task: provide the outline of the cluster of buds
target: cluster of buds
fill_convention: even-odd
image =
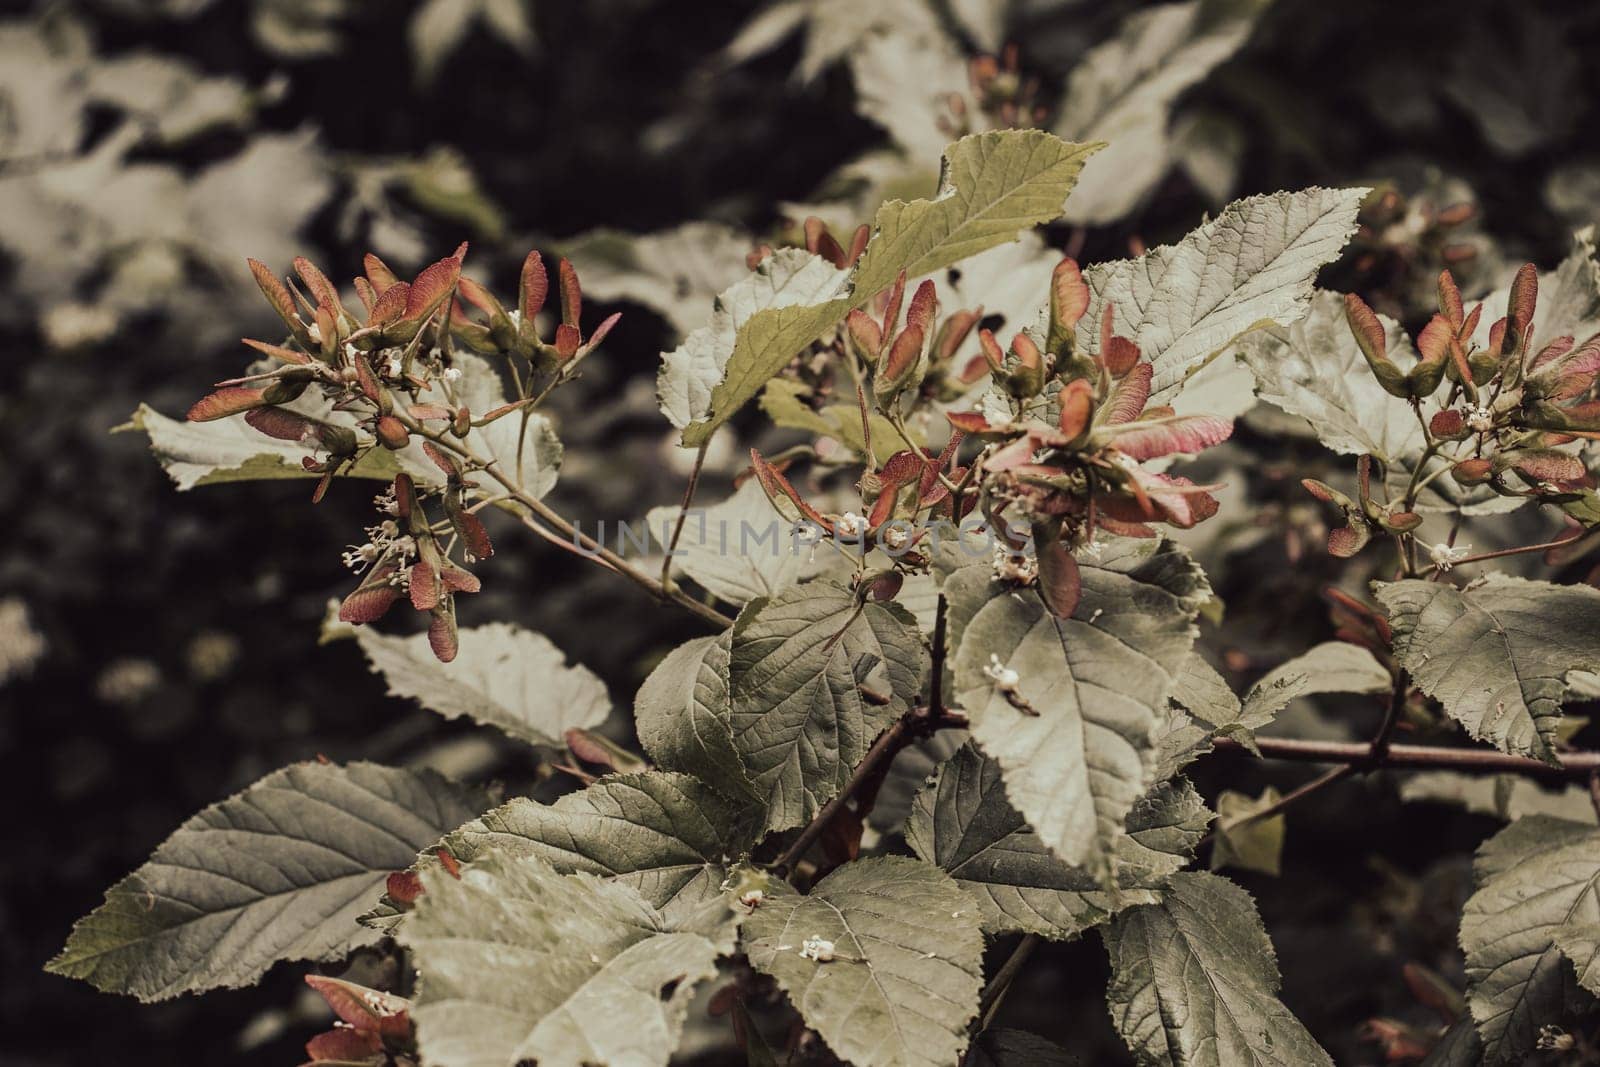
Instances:
[[[446,472],[449,482],[440,497],[448,520],[441,528],[430,522],[410,476],[404,473],[397,475],[389,493],[379,498],[380,509],[387,510],[392,501],[393,517],[384,519],[376,529],[384,535],[347,553],[346,562],[363,571],[359,586],[340,603],[340,620],[359,625],[382,618],[403,596],[409,599],[413,609],[430,615],[429,643],[436,656],[445,663],[454,659],[458,649],[454,594],[478,592],[481,586],[478,578],[452,561],[438,539],[443,532],[454,533],[469,561],[492,556],[493,548],[481,521],[464,506],[465,479],[454,459],[431,444],[423,445],[428,455]]]
[[[1368,544],[1375,528],[1392,533],[1409,533],[1422,524],[1422,515],[1404,510],[1399,503],[1386,507],[1372,500],[1370,489],[1375,459],[1369,455],[1361,455],[1357,465],[1357,499],[1353,500],[1347,495],[1316,479],[1303,479],[1301,485],[1318,500],[1335,505],[1343,513],[1345,525],[1330,532],[1327,544],[1330,554],[1344,559],[1353,556]]]
[[[1452,189],[1448,183],[1436,189],[1426,189],[1406,195],[1392,185],[1380,187],[1367,197],[1358,214],[1358,228],[1350,243],[1348,259],[1357,286],[1388,294],[1399,294],[1399,299],[1380,308],[1401,318],[1415,305],[1426,306],[1433,276],[1440,268],[1478,273],[1480,240],[1473,230],[1478,211],[1472,200],[1453,198],[1455,194],[1471,197],[1468,188]]]
[[[368,988],[349,981],[314,974],[305,976],[307,984],[322,996],[337,1018],[334,1028],[311,1039],[305,1047],[311,1064],[415,1064],[416,1045],[409,1001],[394,994]]]
[[[483,426],[535,404],[551,387],[564,382],[618,321],[614,314],[586,338],[580,330],[581,290],[573,267],[564,259],[558,264],[560,319],[551,341],[539,337],[535,321],[549,294],[549,278],[539,253],[530,253],[522,265],[516,310],[507,310],[486,288],[461,274],[466,244],[407,283],[375,255],[365,256],[364,275],[353,280],[365,317],[346,308],[335,285],[310,260],[294,260],[301,287],[277,278],[263,263],[249,261],[256,281],[288,331],[282,344],[246,339],[246,344],[278,365],[262,373],[226,381],[190,408],[188,419],[199,423],[238,415],[263,435],[306,445],[303,469],[320,476],[312,500],[320,500],[334,477],[346,473],[375,450],[398,452],[422,437],[422,451],[444,473],[443,484],[420,489],[406,473],[399,474],[378,505],[383,515],[345,555],[345,564],[362,573],[361,585],[341,604],[341,619],[355,623],[375,621],[403,596],[430,616],[430,643],[441,660],[452,660],[457,649],[453,594],[478,591],[479,580],[447,557],[458,545],[467,564],[488,557],[493,550],[482,524],[468,507],[471,474],[448,448]],[[456,342],[475,353],[505,357],[518,386],[519,398],[488,411],[473,412],[459,394]],[[318,388],[342,422],[319,418],[291,407],[310,388]],[[424,511],[424,495],[442,508],[445,518],[435,525]]]
[[[1040,102],[1041,82],[1036,76],[1025,75],[1021,69],[1019,47],[1014,43],[1008,43],[998,56],[985,53],[972,58],[967,62],[972,104],[960,93],[950,93],[945,102],[947,114],[939,116],[938,126],[953,141],[973,132],[972,109],[985,118],[984,128],[1042,127],[1049,110]]]
[[[1113,309],[1108,303],[1101,314],[1099,352],[1078,351],[1076,327],[1088,308],[1090,294],[1076,263],[1069,258],[1058,264],[1052,279],[1049,326],[1044,351],[1027,333],[1019,333],[1005,351],[987,329],[979,335],[994,387],[982,410],[948,414],[954,428],[991,446],[984,461],[986,505],[991,518],[1012,507],[1033,525],[1042,591],[1053,608],[1074,605],[1076,568],[1061,541],[1076,547],[1091,542],[1096,528],[1127,536],[1154,536],[1153,523],[1188,528],[1216,513],[1215,488],[1145,469],[1141,462],[1174,454],[1198,452],[1231,436],[1230,419],[1199,415],[1178,415],[1170,407],[1148,405],[1155,370],[1131,339],[1115,334]]]
[[[1600,439],[1600,401],[1594,394],[1600,370],[1600,333],[1579,344],[1570,336],[1557,337],[1534,352],[1531,342],[1538,292],[1537,271],[1527,263],[1517,273],[1510,288],[1506,314],[1490,326],[1486,346],[1474,343],[1484,305],[1466,311],[1457,285],[1447,269],[1438,278],[1438,310],[1416,338],[1417,362],[1404,370],[1389,357],[1384,325],[1358,295],[1346,296],[1347,320],[1372,372],[1385,391],[1418,405],[1436,397],[1443,383],[1450,386],[1427,423],[1430,443],[1437,448],[1454,443],[1452,475],[1460,485],[1486,485],[1504,496],[1531,496],[1566,507],[1581,516],[1593,515],[1594,479],[1578,456],[1561,448],[1580,438]],[[1350,514],[1349,503],[1312,490],[1324,499],[1333,499]],[[1359,509],[1376,521],[1367,502]]]

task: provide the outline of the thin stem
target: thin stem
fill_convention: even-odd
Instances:
[[[1580,529],[1576,534],[1547,542],[1486,552],[1470,556],[1454,561],[1453,567],[1516,555],[1548,550],[1560,547],[1584,536],[1586,531]]]
[[[1210,831],[1197,844],[1197,848],[1213,843],[1219,832],[1236,830],[1279,814],[1288,807],[1302,799],[1359,772],[1361,767],[1353,762],[1338,766],[1303,784],[1267,806],[1252,812],[1232,822],[1226,827]]]
[[[1018,943],[1010,955],[985,986],[981,994],[979,1008],[976,1020],[976,1031],[981,1032],[990,1026],[1011,985],[1023,966],[1042,941],[1038,934],[1027,934]]]
[[[668,589],[673,587],[670,572],[675,550],[679,541],[695,494],[706,457],[709,444],[709,440],[699,447],[691,470],[678,517],[665,553],[660,579],[661,584]]]
[[[715,627],[724,629],[732,625],[733,619],[677,589],[670,588],[631,565],[614,552],[576,528],[563,517],[530,493],[501,469],[497,460],[485,460],[466,444],[440,431],[430,430],[420,422],[397,411],[395,415],[409,431],[425,437],[440,447],[453,452],[498,482],[512,499],[546,527],[569,539],[585,558],[598,562],[632,581],[659,599],[673,601]]]
[[[1392,744],[1378,765],[1388,769],[1447,769],[1469,774],[1511,773],[1554,781],[1581,779],[1600,768],[1600,752],[1565,753],[1559,766],[1520,756],[1473,748]],[[1261,737],[1255,742],[1264,758],[1294,762],[1372,764],[1372,746],[1370,742],[1333,742]],[[1230,738],[1215,738],[1212,751],[1227,754],[1249,754],[1249,748]]]

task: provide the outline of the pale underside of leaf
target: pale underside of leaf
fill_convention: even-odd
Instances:
[[[1063,96],[1063,107],[1055,127],[1059,135],[1079,139],[1089,137],[1109,142],[1107,150],[1089,164],[1064,214],[1069,222],[1098,226],[1122,218],[1135,208],[1171,166],[1173,149],[1169,128],[1172,109],[1177,97],[1234,54],[1249,36],[1259,13],[1268,5],[1262,0],[1233,3],[1192,0],[1186,3],[1161,5],[1129,15],[1111,39],[1090,50],[1073,69]]]
[[[1160,903],[1131,909],[1114,918],[1103,936],[1113,971],[1107,993],[1112,1019],[1139,1064],[1152,1067],[1331,1066],[1332,1060],[1278,998],[1279,978],[1274,952],[1249,894],[1224,878],[1206,873],[1188,872],[1172,875]]]
[[[1578,976],[1593,979],[1593,945],[1585,935],[1600,919],[1600,828],[1541,815],[1525,817],[1511,824],[1481,847],[1473,867],[1477,889],[1463,909],[1460,936],[1466,959],[1469,1006],[1484,1045],[1486,1064],[1519,1063],[1532,1052],[1541,1025],[1559,1017],[1576,964]],[[1560,941],[1576,953],[1569,964]]]
[[[410,699],[447,718],[466,717],[496,727],[512,737],[533,744],[560,746],[567,729],[596,727],[607,718],[611,705],[604,683],[587,668],[566,662],[564,653],[544,636],[504,622],[460,630],[460,650],[453,662],[441,663],[434,654],[424,633],[401,637],[383,634],[365,625],[353,631],[373,670],[385,677],[390,695]]]
[[[921,857],[951,874],[978,902],[988,934],[1022,931],[1054,939],[1070,939],[1126,907],[1154,902],[1167,877],[1187,863],[1211,816],[1189,782],[1162,783],[1136,803],[1126,819],[1126,833],[1115,841],[1116,870],[1109,886],[1090,871],[1065,864],[1044,845],[1006,800],[999,765],[968,745],[947,762],[917,797],[906,831],[908,842]]]
[[[1369,453],[1391,465],[1418,457],[1426,441],[1420,421],[1407,402],[1385,392],[1374,377],[1348,325],[1341,294],[1319,289],[1313,295],[1306,316],[1288,326],[1270,326],[1241,339],[1235,354],[1255,375],[1257,396],[1281,410],[1305,418],[1319,439],[1330,449],[1349,456]],[[1378,318],[1386,331],[1388,357],[1403,372],[1413,367],[1416,358],[1410,341],[1399,324],[1379,314]]]
[[[1389,613],[1397,658],[1424,692],[1435,698],[1475,738],[1488,741],[1504,751],[1555,762],[1554,737],[1566,691],[1566,673],[1600,663],[1600,592],[1585,586],[1562,586],[1493,574],[1464,591],[1442,583],[1411,580],[1376,585],[1376,594]]]
[[[1252,730],[1268,725],[1282,709],[1295,699],[1329,693],[1375,694],[1390,690],[1392,683],[1390,674],[1367,649],[1349,643],[1330,641],[1315,646],[1307,652],[1274,668],[1256,682],[1245,695],[1240,711],[1239,723]]]
[[[743,944],[753,967],[775,978],[805,1019],[840,1057],[861,1067],[932,1067],[956,1062],[967,1043],[966,1025],[976,1012],[982,973],[982,945],[975,906],[948,876],[932,866],[906,857],[880,857],[849,863],[827,876],[804,898],[780,883],[744,923]],[[800,956],[808,937],[832,941],[836,958],[826,963]]]
[[[464,869],[459,880],[441,868],[423,871],[424,891],[399,935],[412,953],[421,979],[413,1013],[422,1057],[438,1067],[505,1067],[528,1059],[548,1067],[665,1065],[676,1047],[695,984],[715,974],[716,946],[698,933],[668,932],[660,915],[629,886],[582,873],[562,875],[536,857],[514,857],[493,850]]]
[[[1306,312],[1316,272],[1339,254],[1355,227],[1355,215],[1367,189],[1309,189],[1295,193],[1283,192],[1241,199],[1174,245],[1159,247],[1136,259],[1098,264],[1083,272],[1092,292],[1089,307],[1078,326],[1077,349],[1097,354],[1102,310],[1108,302],[1115,308],[1115,333],[1131,338],[1155,367],[1150,404],[1170,403],[1188,377],[1245,332],[1268,323],[1291,324]]]
[[[48,965],[51,972],[84,979],[102,990],[158,1001],[186,992],[251,985],[278,959],[334,959],[378,936],[356,924],[356,918],[378,898],[389,873],[409,867],[419,851],[482,810],[483,798],[436,775],[358,763],[347,766],[307,763],[290,766],[194,816],[157,849],[150,861],[108,891],[104,905],[79,922],[62,952]]]
[[[779,595],[798,582],[807,565],[807,553],[795,550],[792,525],[781,518],[756,479],[748,479],[730,498],[708,508],[693,508],[684,516],[672,566],[721,599],[740,605],[752,599]],[[677,505],[651,509],[646,520],[652,535],[666,549],[683,510]]]

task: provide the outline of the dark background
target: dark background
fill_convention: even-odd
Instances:
[[[142,400],[171,415],[246,362],[234,339],[265,328],[266,311],[245,283],[187,258],[181,287],[120,313],[110,337],[62,350],[46,337],[45,314],[60,301],[98,302],[126,249],[71,253],[90,264],[48,283],[56,250],[20,249],[0,239],[0,597],[21,600],[46,651],[0,687],[0,799],[9,826],[0,887],[0,1062],[292,1064],[323,1016],[304,1005],[299,966],[279,966],[260,987],[145,1007],[39,971],[80,916],[188,815],[284,763],[309,757],[454,760],[480,777],[527,778],[526,756],[492,736],[388,698],[350,645],[316,643],[327,600],[347,587],[337,556],[366,518],[369,489],[347,486],[313,509],[304,483],[267,483],[176,492],[136,434],[109,434]],[[271,3],[108,1],[14,8],[12,30],[75,21],[90,32],[95,63],[149,51],[258,88],[279,77],[282,90],[242,124],[173,143],[147,137],[124,158],[197,174],[267,135],[314,128],[317,146],[284,181],[325,181],[328,195],[279,244],[309,253],[335,277],[352,277],[378,221],[359,212],[353,161],[416,158],[449,146],[468,164],[481,192],[468,210],[417,189],[388,190],[386,204],[438,256],[472,237],[469,273],[508,289],[523,254],[600,226],[645,231],[710,217],[762,232],[779,222],[777,203],[809,196],[833,170],[882,137],[853,111],[849,73],[835,67],[809,86],[795,82],[796,41],[741,67],[713,69],[714,57],[758,5],[600,0],[532,5],[538,44],[526,55],[476,28],[430,87],[418,87],[405,39],[410,3],[347,0],[326,55],[287,55],[264,48],[251,23]],[[1574,61],[1600,49],[1600,20],[1590,4],[1279,2],[1242,53],[1189,95],[1239,120],[1247,134],[1238,193],[1393,178],[1410,193],[1427,188],[1434,166],[1479,203],[1484,254],[1554,266],[1593,204],[1569,193],[1594,160],[1600,68]],[[1411,1012],[1398,966],[1415,958],[1450,973],[1467,856],[1495,823],[1438,806],[1400,807],[1385,783],[1353,782],[1295,811],[1281,879],[1246,874],[1279,951],[1289,1003],[1342,1064],[1379,1061],[1356,1031],[1368,1016]],[[649,395],[658,353],[671,334],[654,312],[632,305],[600,360],[555,406],[570,462],[553,502],[568,514],[634,514],[678,496],[682,476],[662,466],[667,434]],[[684,619],[504,528],[501,553],[480,569],[486,592],[462,606],[462,624],[509,618],[540,631],[603,676],[624,708],[654,657],[683,637]],[[1119,1055],[1102,1003],[1105,959],[1095,938],[1046,950],[1013,995],[1008,1014],[1108,1063]],[[1268,539],[1215,577],[1230,605],[1292,649],[1331,633],[1314,588],[1332,570],[1312,557],[1291,566],[1282,541]],[[1181,176],[1171,177],[1136,218],[1082,235],[1086,260],[1124,255],[1134,235],[1152,244],[1190,229],[1209,205]],[[1409,285],[1438,266],[1399,255],[1333,269],[1328,281],[1375,292],[1414,321]],[[1312,446],[1273,446],[1245,434],[1274,472],[1250,487],[1259,502],[1285,499],[1284,471],[1328,461]],[[41,161],[12,151],[0,165],[0,232],[20,225],[27,200],[15,190]],[[86,105],[62,152],[86,157],[119,125],[116,103]],[[1488,135],[1464,78],[1536,135],[1513,152]],[[1292,786],[1303,773],[1203,766],[1203,788]],[[1062,5],[1088,41],[1105,35],[1131,4]],[[42,57],[13,42],[0,61],[24,81]],[[0,133],[15,129],[19,101],[0,109]],[[1043,69],[1046,96],[1059,90],[1066,70]]]

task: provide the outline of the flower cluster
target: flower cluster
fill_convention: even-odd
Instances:
[[[549,342],[539,336],[536,322],[550,292],[549,276],[538,252],[529,253],[522,266],[515,309],[509,310],[484,287],[461,273],[466,244],[406,283],[375,255],[365,257],[364,274],[353,283],[365,314],[354,314],[342,301],[337,287],[308,259],[294,261],[300,285],[279,279],[259,261],[249,261],[257,282],[288,332],[281,344],[246,339],[246,344],[277,365],[262,372],[223,382],[189,409],[189,421],[209,421],[242,414],[249,425],[268,436],[305,445],[304,469],[321,476],[312,499],[321,500],[333,478],[368,462],[405,466],[381,457],[419,445],[424,456],[443,472],[443,484],[420,485],[403,470],[375,503],[382,517],[343,555],[344,564],[361,575],[360,585],[341,604],[340,619],[354,623],[375,622],[403,597],[430,617],[430,643],[441,661],[454,658],[457,648],[454,595],[478,591],[478,579],[449,558],[457,548],[466,564],[491,556],[492,544],[468,501],[475,461],[465,444],[474,430],[534,405],[554,387],[570,379],[574,369],[603,339],[619,317],[613,314],[586,338],[580,329],[581,290],[574,268],[564,259],[558,263],[559,321]],[[463,394],[457,345],[475,354],[502,357],[517,388],[517,399],[485,411],[472,411]],[[426,503],[437,503],[444,517],[435,523],[427,514]],[[311,388],[320,394],[320,405],[301,400]]]

